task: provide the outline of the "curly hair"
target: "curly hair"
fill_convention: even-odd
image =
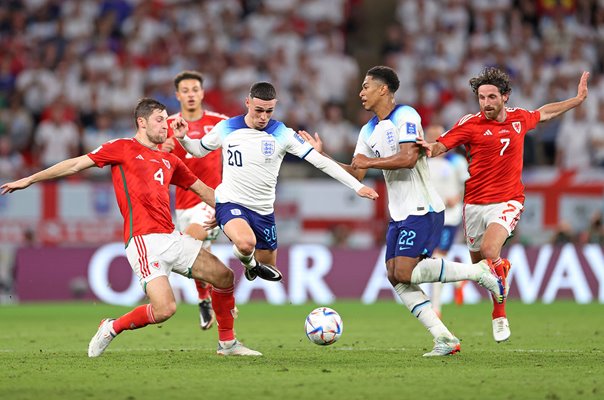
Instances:
[[[478,90],[480,86],[485,85],[492,85],[497,87],[502,95],[510,94],[512,90],[509,76],[503,71],[497,68],[493,67],[489,67],[484,69],[478,76],[471,78],[469,82],[474,94],[478,95]]]

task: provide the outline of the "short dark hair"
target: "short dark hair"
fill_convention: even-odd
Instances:
[[[375,79],[379,80],[383,82],[387,85],[390,92],[395,93],[398,89],[400,85],[400,81],[396,73],[392,68],[385,66],[375,66],[367,71],[366,76],[370,76]]]
[[[507,73],[495,67],[487,67],[477,76],[470,79],[469,83],[475,95],[477,95],[479,87],[483,85],[492,85],[497,87],[501,95],[510,94],[512,90],[510,82],[510,78]]]
[[[199,81],[201,86],[203,87],[203,75],[199,72],[191,70],[185,70],[176,75],[174,79],[174,85],[177,90],[178,90],[178,86],[181,81],[190,79],[197,80]]]
[[[250,98],[256,98],[267,101],[272,100],[276,98],[276,89],[271,83],[267,82],[257,82],[252,85],[250,89],[250,93],[249,94]]]
[[[159,110],[160,112],[166,110],[166,106],[154,99],[150,98],[141,98],[138,102],[135,108],[134,114],[135,122],[136,127],[138,128],[138,123],[137,118],[141,117],[147,120],[151,116],[155,110]]]

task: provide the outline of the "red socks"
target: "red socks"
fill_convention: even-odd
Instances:
[[[234,325],[234,319],[236,311],[234,293],[234,286],[228,287],[230,288],[221,289],[213,287],[211,291],[212,300],[212,304],[216,317],[219,339],[221,341],[227,341],[235,339],[235,335],[233,327]]]
[[[195,282],[198,294],[198,298],[200,301],[206,299],[210,297],[210,292],[213,286],[205,282],[195,279]]]
[[[151,303],[137,307],[131,311],[117,319],[113,323],[113,328],[116,334],[118,334],[124,330],[131,330],[141,328],[150,324],[154,324],[155,320],[153,316]]]
[[[492,263],[496,273],[502,280],[505,287],[505,279],[507,275],[507,271],[505,269],[505,260],[499,257],[493,260]],[[502,317],[506,317],[505,307],[507,300],[500,304],[493,298],[493,304],[492,319],[494,319]]]

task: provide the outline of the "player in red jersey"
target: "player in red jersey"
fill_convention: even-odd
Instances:
[[[222,114],[204,110],[202,103],[204,96],[202,73],[194,71],[183,71],[174,78],[176,95],[182,110],[168,119],[169,125],[176,117],[182,117],[188,124],[188,136],[195,139],[200,139],[206,134],[219,122],[228,118]],[[215,210],[193,193],[178,187],[176,189],[175,222],[178,230],[204,242],[203,248],[210,250],[211,241],[215,240],[220,231],[219,226],[206,231],[203,224],[214,218]],[[215,150],[202,159],[190,156],[179,142],[173,138],[173,130],[169,128],[167,141],[161,145],[161,149],[176,154],[198,178],[214,190],[222,180],[222,159],[220,150]],[[210,295],[211,285],[199,280],[195,280],[196,287],[198,292],[200,324],[201,330],[207,330],[213,325],[215,318]]]
[[[116,319],[104,319],[89,345],[88,352],[89,357],[98,357],[103,353],[115,336],[123,331],[141,328],[150,324],[160,323],[170,318],[176,311],[176,302],[168,277],[172,271],[185,276],[210,282],[214,287],[212,294],[218,306],[215,310],[219,326],[219,343],[217,353],[223,355],[261,355],[261,353],[247,348],[237,341],[233,328],[235,309],[233,272],[212,254],[202,248],[202,242],[174,230],[169,205],[169,185],[173,184],[194,192],[210,205],[214,206],[214,191],[198,179],[176,155],[159,151],[158,146],[166,140],[168,128],[168,116],[164,105],[152,99],[145,98],[139,101],[135,109],[136,133],[134,137],[110,141],[88,154],[62,161],[49,168],[17,181],[3,184],[0,188],[3,194],[26,188],[36,182],[67,176],[91,167],[110,165],[117,202],[124,219],[124,238],[128,260],[150,300],[150,304],[142,305]],[[173,124],[173,129],[186,129],[186,123],[178,118]]]
[[[507,238],[511,236],[523,210],[524,188],[521,179],[523,163],[524,136],[540,122],[548,121],[582,104],[588,95],[587,81],[590,73],[584,71],[579,82],[576,96],[563,101],[547,104],[534,111],[517,108],[509,108],[505,106],[511,94],[511,87],[508,75],[496,68],[486,68],[480,75],[470,79],[470,84],[477,97],[480,108],[480,113],[467,115],[460,119],[455,126],[445,133],[434,143],[428,143],[421,139],[416,141],[425,148],[428,156],[434,157],[460,145],[465,145],[470,176],[465,185],[463,222],[466,240],[473,262],[488,258],[503,281],[507,276],[510,266],[509,261],[500,257],[501,250]],[[511,334],[504,304],[495,303],[492,315],[494,339],[498,342],[507,340]]]

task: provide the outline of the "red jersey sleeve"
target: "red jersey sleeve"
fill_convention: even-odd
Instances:
[[[111,141],[107,142],[100,146],[96,149],[87,154],[97,166],[97,167],[101,168],[107,165],[119,164],[123,161],[124,149],[124,141],[132,139],[116,139]]]
[[[472,130],[468,121],[478,118],[478,114],[468,114],[460,119],[451,129],[447,131],[436,140],[446,146],[448,150],[452,149],[466,143],[470,141],[472,134]]]
[[[170,182],[172,184],[180,187],[184,189],[188,189],[198,179],[184,163],[177,156],[172,156],[173,162],[175,165],[175,169]]]
[[[527,130],[529,131],[535,128],[540,121],[540,111],[536,110],[532,111],[530,111],[518,108],[520,109],[517,109],[524,117],[526,121],[527,125]]]

